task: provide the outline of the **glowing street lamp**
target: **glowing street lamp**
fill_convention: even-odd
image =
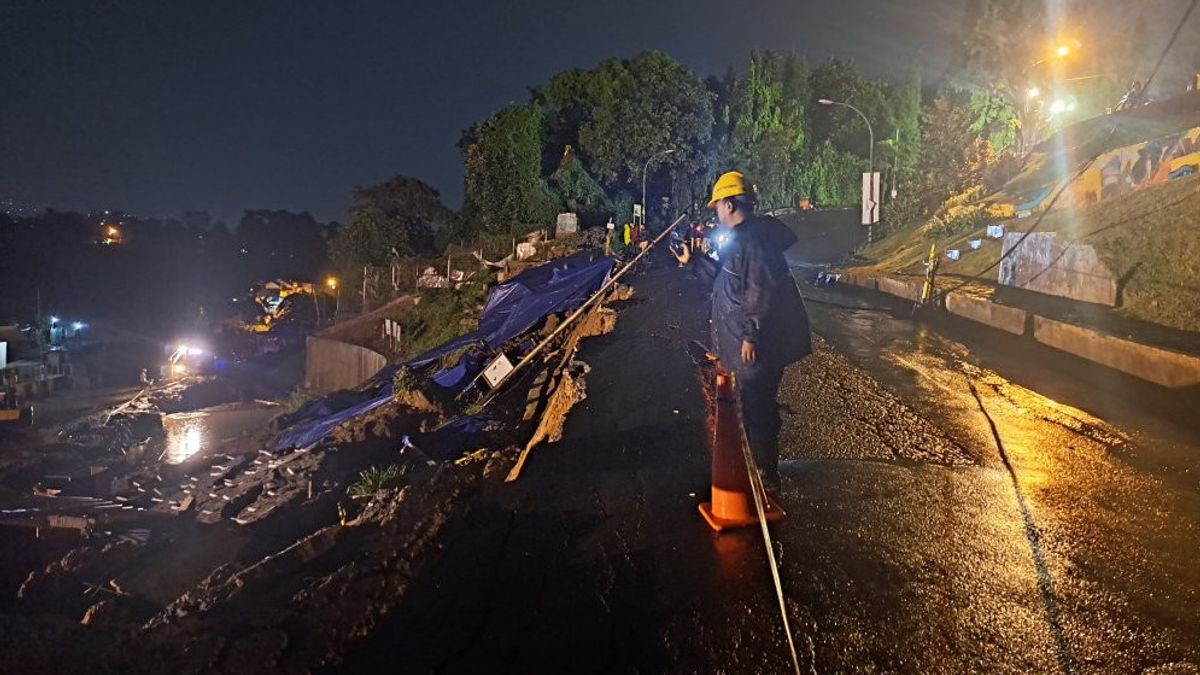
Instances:
[[[1055,51],[1055,55],[1059,58],[1065,58],[1070,56],[1072,50],[1068,44],[1062,44],[1057,47]]]
[[[330,292],[335,294],[335,317],[340,311],[340,287],[338,278],[334,276],[329,276],[326,280],[326,285]]]

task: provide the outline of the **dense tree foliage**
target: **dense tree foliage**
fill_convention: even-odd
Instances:
[[[356,188],[348,219],[331,243],[331,256],[338,269],[350,284],[360,279],[363,266],[388,264],[393,257],[432,252],[435,232],[451,227],[455,215],[442,204],[438,191],[422,181],[406,176],[397,176],[378,184]]]
[[[508,106],[468,132],[460,144],[465,154],[465,209],[485,231],[502,232],[526,224],[543,224],[552,220],[557,207],[542,175],[544,112],[535,105]]]

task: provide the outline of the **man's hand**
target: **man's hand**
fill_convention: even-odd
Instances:
[[[671,251],[678,261],[681,266],[686,266],[690,260],[691,256],[690,246],[686,242],[682,243],[679,252],[672,248]]]
[[[744,340],[743,339],[741,347],[741,357],[744,363],[751,364],[755,363],[757,354],[755,343]]]

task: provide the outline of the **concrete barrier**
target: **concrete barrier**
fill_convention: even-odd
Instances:
[[[923,282],[917,281],[907,281],[889,277],[882,277],[877,280],[877,290],[905,299],[915,302],[920,302]]]
[[[1001,305],[984,298],[980,298],[963,292],[951,292],[945,296],[945,304],[947,311],[958,316],[1016,335],[1023,335],[1025,331],[1027,312],[1022,309]]]
[[[840,282],[872,290],[878,290],[878,286],[876,278],[853,273],[843,273]]]
[[[1040,343],[1172,389],[1200,385],[1200,358],[1161,348],[1145,345],[1102,333],[1098,331],[1034,315],[1034,337]]]
[[[386,357],[370,349],[332,339],[313,336],[308,336],[306,343],[306,373],[305,380],[307,388],[318,393],[325,393],[357,386],[387,365]]]

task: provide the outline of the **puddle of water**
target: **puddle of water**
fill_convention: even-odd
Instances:
[[[169,464],[179,464],[192,458],[212,452],[224,442],[245,432],[264,426],[277,412],[277,408],[250,404],[249,406],[220,407],[193,412],[163,415],[166,449],[163,461]]]

